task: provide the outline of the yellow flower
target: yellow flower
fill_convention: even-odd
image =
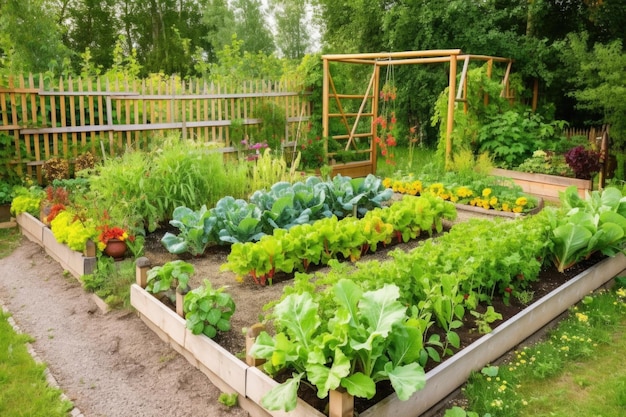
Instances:
[[[525,197],[519,197],[518,199],[517,197],[515,204],[519,206],[525,206],[528,202],[527,198]]]
[[[442,183],[434,183],[429,186],[429,190],[434,194],[438,196],[442,194],[444,191],[444,187]]]
[[[482,196],[486,198],[490,196],[492,192],[493,191],[489,188],[484,188],[482,192]]]
[[[583,322],[584,323],[588,322],[588,316],[586,314],[580,313],[576,313],[576,316],[579,322]]]
[[[457,189],[456,194],[459,198],[466,198],[472,196],[473,194],[472,190],[467,187],[463,186],[462,186]]]
[[[384,187],[389,188],[391,187],[392,183],[392,179],[387,177],[387,178],[384,179],[382,183]]]
[[[516,213],[520,213],[524,210],[523,209],[521,206],[517,206],[513,208],[513,212]]]
[[[489,201],[490,206],[492,206],[492,207],[496,205],[498,201],[497,197],[492,197]]]
[[[508,203],[503,203],[502,206],[502,210],[506,212],[510,212],[511,210],[511,209]]]
[[[626,297],[626,289],[622,288],[621,288],[617,290],[616,294],[620,297]]]

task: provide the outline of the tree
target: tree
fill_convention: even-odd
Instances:
[[[272,34],[269,28],[268,19],[262,8],[261,0],[234,0],[233,5],[235,12],[235,26],[237,38],[243,41],[242,51],[250,52],[254,54],[259,53],[270,54],[275,51],[275,47]]]
[[[584,33],[580,35],[571,34],[564,45],[563,60],[570,70],[571,80],[578,89],[570,93],[577,101],[580,108],[599,113],[603,122],[610,125],[611,136],[615,144],[624,151],[626,147],[626,96],[626,57],[621,40],[615,40],[608,44],[596,43],[590,48],[588,35]]]
[[[207,30],[205,37],[211,48],[207,51],[207,57],[209,62],[213,62],[217,59],[216,55],[217,51],[223,50],[226,46],[231,44],[232,39],[232,35],[236,33],[234,24],[235,20],[234,12],[228,6],[227,0],[208,0],[203,10],[202,17],[202,21]]]
[[[108,68],[113,64],[113,50],[120,28],[119,22],[115,13],[115,0],[80,0],[71,8],[67,11],[68,29],[65,42],[70,49],[76,52],[83,52],[89,49],[92,62],[95,67]],[[65,22],[64,12],[58,18]]]
[[[195,1],[159,0],[130,0],[117,3],[121,16],[123,32],[127,40],[126,52],[130,53],[133,49],[137,50],[138,59],[147,72],[164,72],[168,74],[176,73],[182,76],[186,76],[193,72],[193,62],[192,55],[198,47],[207,50],[209,45],[205,37],[206,29],[202,24],[201,4]]]
[[[61,35],[51,10],[45,6],[43,0],[5,0],[0,2],[0,51],[4,51],[0,55],[0,64],[6,67],[13,72],[43,72],[64,65],[69,58],[71,52],[65,48],[61,40]]]
[[[292,59],[302,59],[310,45],[310,34],[307,29],[306,21],[307,15],[307,0],[297,0],[281,1],[273,0],[272,5],[274,9],[274,15],[276,22],[276,43],[278,48],[284,57]]]

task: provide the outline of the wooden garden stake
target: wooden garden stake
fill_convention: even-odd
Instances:
[[[136,260],[136,282],[140,287],[145,289],[147,282],[147,271],[151,268],[151,264],[148,258],[144,257],[141,257]]]
[[[258,359],[253,357],[249,353],[257,338],[260,333],[266,329],[264,324],[256,323],[249,328],[246,335],[246,363],[250,366],[258,366],[262,365],[265,361],[264,359]]]
[[[353,417],[354,413],[354,397],[342,388],[335,390],[330,390],[329,407],[329,417]]]
[[[180,317],[184,318],[184,308],[183,310],[184,299],[185,295],[189,292],[188,288],[184,289],[177,288],[176,291],[176,312]]]
[[[96,255],[96,247],[95,243],[91,240],[87,240],[85,248],[84,255],[87,257],[95,257]]]

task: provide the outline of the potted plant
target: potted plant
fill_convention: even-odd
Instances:
[[[127,240],[133,239],[124,228],[117,226],[111,226],[106,223],[97,228],[100,232],[98,239],[98,248],[107,255],[115,259],[116,261],[124,259],[125,254],[127,250]]]

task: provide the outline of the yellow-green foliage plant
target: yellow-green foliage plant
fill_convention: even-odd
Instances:
[[[22,187],[18,187],[14,190],[15,196],[12,201],[11,206],[11,213],[16,216],[25,212],[37,217],[39,216],[40,205],[43,198],[44,194],[40,187],[34,186],[29,188]]]
[[[61,243],[65,243],[71,249],[77,251],[84,251],[87,241],[90,240],[96,241],[98,235],[95,220],[91,219],[81,220],[71,211],[63,210],[51,221],[51,229],[56,240]]]
[[[274,184],[281,181],[294,182],[298,179],[296,173],[296,169],[299,163],[300,157],[299,154],[291,168],[289,169],[285,160],[282,156],[274,156],[271,149],[267,148],[259,158],[254,163],[251,174],[250,189],[255,190],[269,189]]]

